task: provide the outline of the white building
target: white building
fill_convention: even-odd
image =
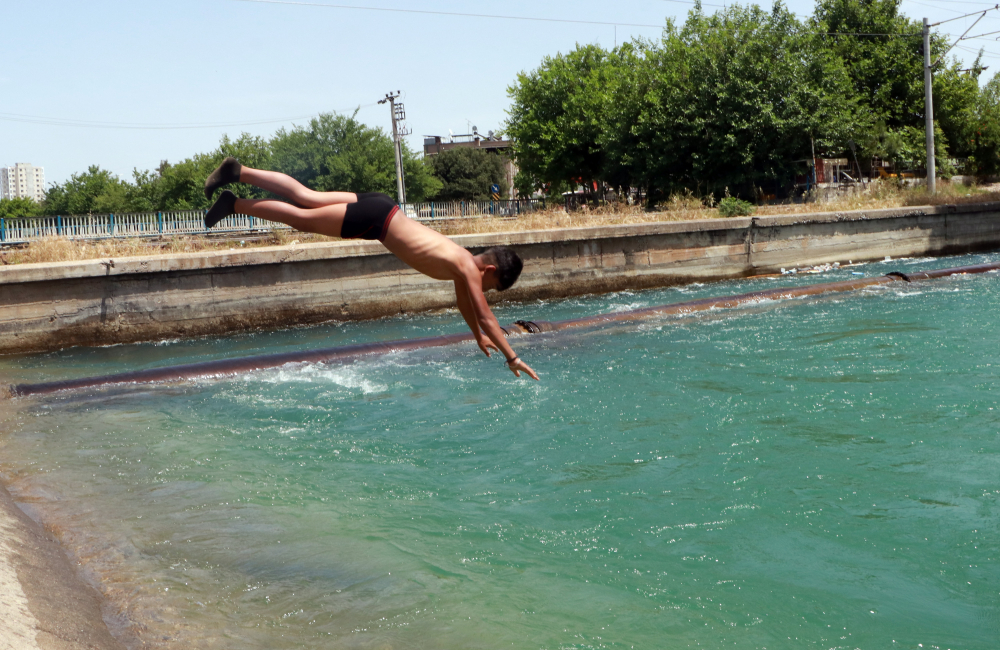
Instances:
[[[10,199],[19,198],[29,198],[41,203],[44,197],[44,169],[27,163],[17,163],[11,167],[0,167],[0,198]]]

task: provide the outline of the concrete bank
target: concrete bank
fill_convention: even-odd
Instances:
[[[0,267],[0,353],[43,351],[74,345],[93,345],[213,334],[305,324],[340,319],[361,319],[453,306],[454,298],[450,283],[434,281],[406,267],[376,242],[337,242],[177,255]],[[827,262],[907,256],[962,253],[1000,247],[1000,203],[979,204],[609,226],[453,237],[459,244],[475,249],[501,244],[513,245],[526,262],[522,277],[514,288],[490,299],[525,300],[732,278]]]
[[[82,583],[66,555],[58,543],[17,507],[4,487],[0,485],[0,648],[12,650],[125,650],[125,646],[112,637],[102,619],[100,597],[96,591]]]

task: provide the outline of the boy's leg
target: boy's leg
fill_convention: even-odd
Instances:
[[[219,197],[205,215],[205,225],[209,229],[226,217],[234,213],[245,214],[271,221],[287,224],[300,231],[315,233],[336,237],[340,236],[348,204],[340,204],[311,209],[302,208],[282,201],[269,199],[261,200],[238,199],[232,192],[225,190]]]
[[[304,209],[278,200],[257,200],[237,199],[234,203],[232,211],[239,214],[245,214],[271,221],[279,222],[290,226],[300,231],[325,235],[333,237],[340,237],[347,206],[343,203],[310,209]]]
[[[242,167],[238,181],[250,184],[288,199],[300,206],[306,208],[316,208],[341,204],[353,203],[357,201],[357,194],[350,192],[320,192],[310,189],[288,175],[278,172],[259,170],[247,167]]]
[[[204,188],[206,197],[210,199],[216,190],[229,184],[237,182],[248,183],[293,201],[301,207],[315,208],[331,205],[357,202],[357,195],[349,192],[318,192],[310,189],[289,176],[282,173],[255,169],[242,166],[235,158],[227,157],[206,179]]]

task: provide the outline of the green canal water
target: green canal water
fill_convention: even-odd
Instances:
[[[518,379],[469,345],[398,354],[342,366],[299,365],[223,380],[111,389],[15,401],[0,438],[1,476],[26,511],[51,527],[108,599],[107,620],[136,648],[584,649],[597,648],[911,648],[994,649],[1000,646],[1000,276],[985,274],[769,304],[599,330],[518,338],[516,349],[543,377],[540,383]],[[455,311],[433,315],[254,335],[0,358],[0,374],[9,381],[43,381],[215,358],[461,331],[463,324]],[[933,260],[900,260],[805,277],[790,276],[500,307],[499,319],[558,319],[777,286],[998,260],[987,255]]]

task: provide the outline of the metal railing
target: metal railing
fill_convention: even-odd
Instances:
[[[232,215],[224,219],[209,231],[204,225],[205,210],[185,211],[32,217],[10,219],[0,218],[0,244],[20,244],[48,237],[61,237],[80,240],[114,238],[166,237],[181,235],[198,235],[228,233],[249,234],[279,230],[291,230],[290,226],[240,214]],[[523,199],[519,200],[434,202],[405,204],[399,207],[411,218],[423,221],[443,219],[476,218],[490,216],[510,218],[545,208],[545,199]]]
[[[420,220],[451,219],[478,217],[515,217],[525,214],[545,209],[547,203],[544,199],[512,199],[508,200],[460,201],[412,203],[401,204],[401,208],[409,217]]]
[[[33,217],[34,218],[0,219],[0,243],[8,244],[29,242],[48,237],[62,237],[79,240],[117,238],[158,237],[209,233],[204,224],[204,210],[166,212],[114,214]],[[231,215],[219,223],[211,232],[229,232],[248,233],[290,228],[286,225],[269,222],[246,215]]]

